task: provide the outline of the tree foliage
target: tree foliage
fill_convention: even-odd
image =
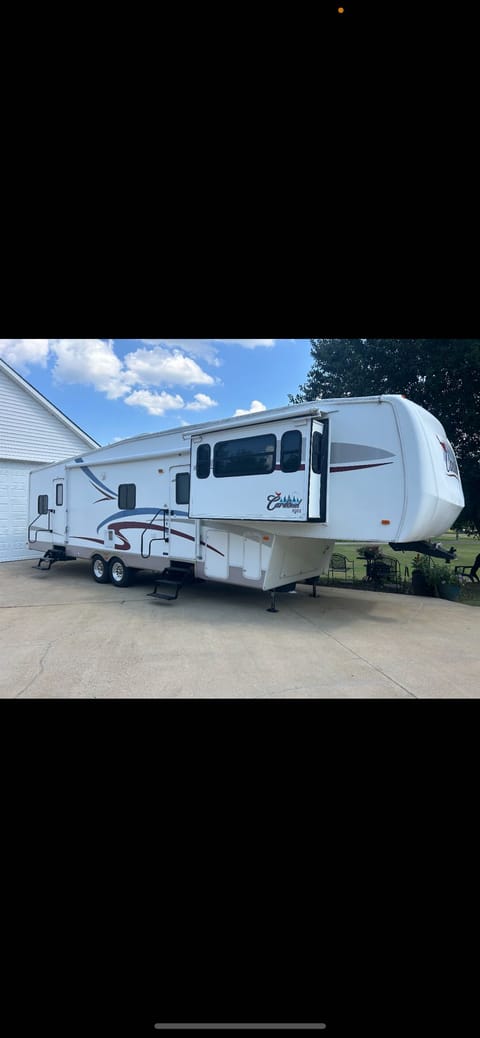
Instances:
[[[467,506],[461,516],[461,522],[470,521],[480,530],[480,339],[311,339],[313,365],[299,394],[290,397],[291,403],[323,398],[358,396],[373,396],[390,393],[403,394],[433,413],[443,424],[459,461]]]

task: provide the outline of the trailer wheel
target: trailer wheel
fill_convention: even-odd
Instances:
[[[110,577],[108,564],[101,556],[97,555],[92,559],[91,568],[92,576],[97,583],[104,584],[109,582]]]
[[[118,558],[112,558],[109,567],[110,579],[113,585],[117,587],[127,587],[130,583],[132,574],[130,569],[126,566],[122,560]]]

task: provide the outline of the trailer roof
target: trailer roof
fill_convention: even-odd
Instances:
[[[280,408],[251,413],[241,416],[225,418],[183,427],[176,426],[168,429],[115,441],[115,445],[137,441],[144,441],[160,436],[168,436],[174,434],[181,434],[185,440],[196,435],[203,435],[224,429],[239,428],[249,425],[263,424],[286,417],[328,416],[338,410],[338,405],[379,402],[393,400],[406,399],[397,394],[380,394],[369,397],[351,397],[320,399],[304,403],[284,406]]]
[[[321,417],[333,412],[337,408],[329,406],[336,401],[319,401],[321,400],[297,405],[288,405],[281,408],[251,413],[246,415],[221,419],[214,421],[181,427],[175,427],[168,429],[129,438],[119,441],[115,441],[115,446],[124,443],[130,443],[134,441],[144,441],[160,436],[170,436],[174,434],[181,434],[185,440],[196,435],[203,435],[224,429],[239,428],[249,425],[263,424],[283,418],[292,416],[303,417],[314,416]]]

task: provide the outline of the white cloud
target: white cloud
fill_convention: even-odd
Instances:
[[[115,351],[114,340],[88,339],[0,339],[0,355],[15,368],[24,368],[29,364],[40,364],[45,367],[50,356],[54,358],[53,374],[56,381],[71,384],[90,384],[98,391],[103,392],[111,399],[117,399],[132,391],[134,387],[214,385],[216,380],[199,366],[197,362],[177,348],[173,349],[164,348],[142,349],[129,353],[123,362]]]
[[[190,355],[198,357],[212,366],[217,367],[221,367],[221,361],[219,358],[217,349],[212,344],[214,340],[188,339],[181,340],[173,339],[141,339],[139,341],[147,345],[168,347],[170,349],[181,349]]]
[[[134,392],[123,401],[130,406],[135,406],[144,407],[149,414],[160,417],[164,416],[167,411],[184,407],[184,401],[182,397],[178,395],[174,396],[163,391],[160,394],[151,392],[147,390],[139,390]]]
[[[162,416],[173,409],[184,409],[195,413],[219,406],[218,401],[199,391],[187,405],[181,395],[175,393],[176,388],[206,387],[218,385],[219,381],[201,367],[195,358],[202,358],[213,367],[219,367],[222,362],[221,350],[234,345],[247,349],[275,347],[276,339],[198,339],[134,340],[142,346],[129,352],[124,359],[117,354],[115,339],[0,339],[0,355],[15,368],[24,369],[34,364],[46,367],[48,360],[53,362],[52,371],[55,382],[77,385],[89,385],[112,400],[123,398],[129,406],[144,407],[151,415]],[[236,411],[236,417],[266,410],[265,405],[257,400],[253,400],[250,409]],[[155,392],[156,387],[165,387],[173,392]]]
[[[57,383],[92,385],[96,390],[106,393],[108,398],[115,399],[130,391],[131,385],[130,379],[114,349],[113,340],[91,339],[0,339],[0,353],[14,368],[23,369],[34,363],[45,367],[49,358],[54,358],[53,375]]]
[[[129,392],[134,383],[129,372],[124,369],[114,350],[113,340],[91,339],[59,339],[50,341],[52,350],[57,358],[53,371],[55,381],[73,384],[91,384],[97,390],[105,393],[109,399],[117,399]]]
[[[236,345],[250,349],[258,347],[274,347],[276,339],[151,339],[140,339],[145,345],[162,346],[180,349],[194,356],[198,356],[215,368],[222,364],[219,354],[219,347],[226,345]]]
[[[205,394],[200,393],[195,395],[194,401],[186,405],[186,410],[199,411],[218,406],[218,401],[213,400],[212,398]]]
[[[237,409],[235,412],[234,417],[237,417],[254,413],[262,412],[267,410],[266,406],[258,400],[253,400],[249,410]]]
[[[45,368],[49,354],[49,339],[0,339],[0,356],[9,364],[15,368],[26,369],[31,364],[38,364]]]
[[[212,376],[203,371],[195,361],[177,349],[169,350],[158,346],[153,349],[140,349],[127,355],[124,360],[128,374],[132,381],[137,384],[154,386],[163,385],[212,385],[216,382]]]

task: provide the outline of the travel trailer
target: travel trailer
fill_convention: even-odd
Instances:
[[[175,598],[182,583],[194,577],[272,591],[314,579],[327,572],[336,540],[392,544],[393,548],[422,550],[422,543],[447,531],[465,504],[455,455],[442,426],[433,415],[401,396],[323,400],[141,436],[87,452],[78,457],[38,469],[30,475],[28,546],[46,553],[41,563],[87,559],[95,582],[125,587],[137,570],[151,570],[158,574],[156,592],[162,597]]]

